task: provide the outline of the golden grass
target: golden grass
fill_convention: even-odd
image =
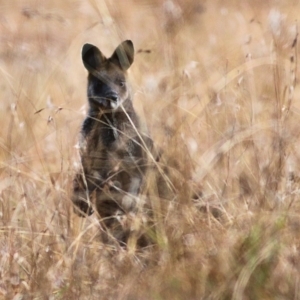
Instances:
[[[297,1],[243,1],[147,0],[139,1],[69,0],[65,1],[1,0],[0,5],[0,97],[0,299],[300,299],[300,252],[299,141],[300,90],[299,85],[297,23],[300,7]],[[133,39],[136,51],[135,63],[129,72],[134,92],[134,104],[151,133],[156,145],[164,151],[162,162],[174,169],[168,174],[176,192],[170,201],[157,200],[155,188],[149,184],[157,230],[156,245],[142,251],[125,250],[101,243],[96,215],[82,219],[73,214],[70,193],[72,178],[79,161],[76,146],[78,133],[85,113],[86,97],[86,74],[80,59],[81,45],[89,41],[108,54],[124,39]]]

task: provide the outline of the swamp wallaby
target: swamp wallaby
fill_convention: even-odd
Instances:
[[[99,215],[101,223],[107,234],[115,238],[121,243],[126,243],[128,238],[130,229],[125,226],[124,215],[135,213],[142,205],[142,199],[139,195],[148,163],[147,154],[152,145],[152,140],[147,136],[141,133],[138,117],[132,105],[132,98],[126,72],[133,62],[134,58],[134,49],[132,41],[128,40],[121,43],[115,50],[110,58],[106,58],[97,47],[90,44],[84,44],[82,51],[82,57],[83,63],[88,72],[88,86],[87,91],[89,107],[88,114],[83,124],[81,132],[80,149],[82,168],[76,175],[74,179],[72,200],[75,205],[75,212],[81,216],[89,216],[95,209]]]

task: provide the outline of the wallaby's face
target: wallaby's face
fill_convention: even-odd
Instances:
[[[84,44],[82,51],[82,58],[85,68],[89,71],[88,82],[88,95],[90,106],[94,109],[98,109],[102,111],[110,111],[117,110],[122,104],[126,100],[130,98],[126,72],[133,62],[134,54],[134,49],[131,41],[127,40],[120,44],[116,49],[110,58],[106,58],[97,47],[90,44]]]

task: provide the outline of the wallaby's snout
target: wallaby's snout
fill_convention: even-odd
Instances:
[[[112,93],[107,96],[107,98],[110,102],[110,104],[111,108],[115,108],[119,106],[120,105],[119,101],[119,97],[117,93],[112,92]]]
[[[112,93],[112,94],[108,96],[111,101],[116,102],[118,101],[118,94],[114,93]]]

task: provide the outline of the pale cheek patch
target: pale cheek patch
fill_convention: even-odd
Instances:
[[[111,100],[110,104],[112,109],[114,109],[118,108],[119,104],[120,106],[119,100],[116,102],[112,102]]]
[[[110,101],[110,108],[114,110],[120,107],[126,99],[127,98],[121,99],[119,98],[116,102],[112,101]]]

